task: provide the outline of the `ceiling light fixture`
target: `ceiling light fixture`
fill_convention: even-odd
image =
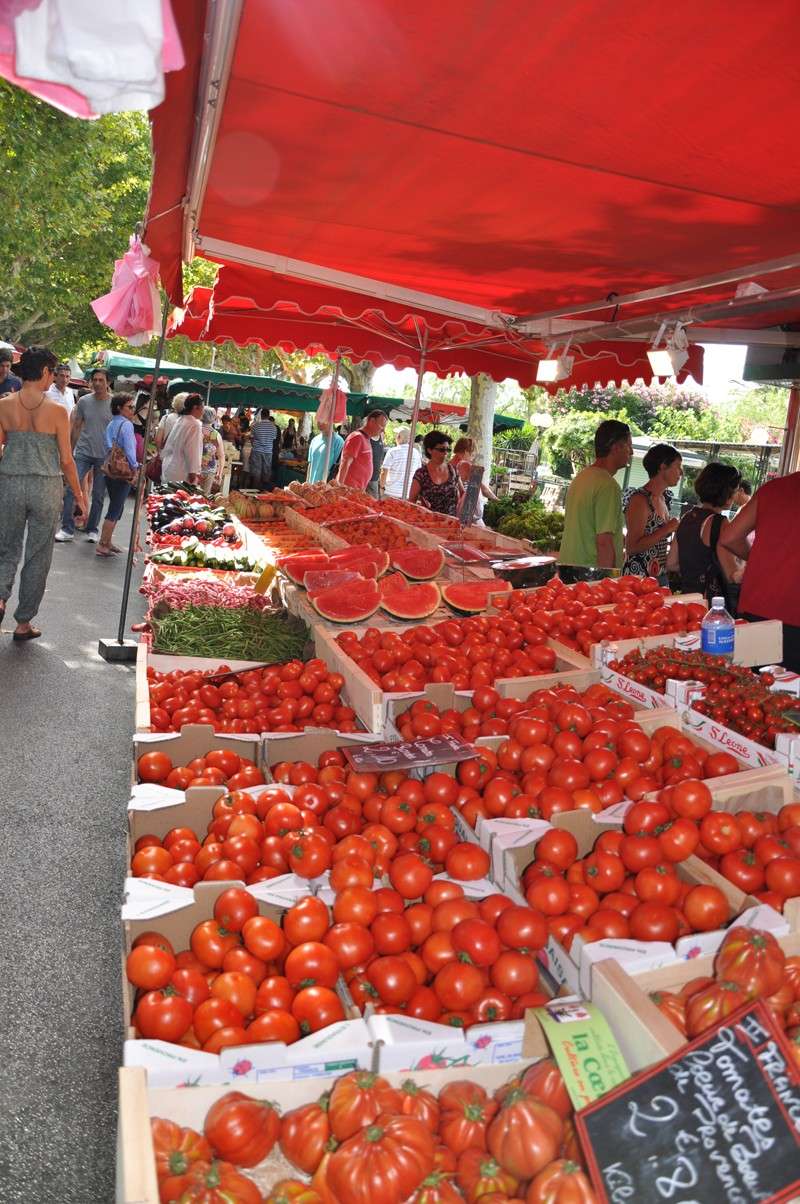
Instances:
[[[674,330],[668,334],[663,347],[658,346],[662,339],[666,324],[662,323],[653,341],[652,348],[647,353],[654,376],[661,377],[676,377],[687,361],[689,355],[688,340],[683,327],[680,323],[676,323]]]
[[[568,378],[572,373],[574,362],[574,357],[567,354],[571,340],[568,338],[561,356],[555,357],[556,343],[551,344],[548,348],[548,357],[539,361],[537,368],[536,381],[542,383],[553,383]]]

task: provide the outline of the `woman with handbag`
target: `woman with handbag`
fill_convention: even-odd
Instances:
[[[106,429],[105,438],[107,455],[102,467],[106,480],[109,502],[96,551],[97,556],[107,558],[124,550],[112,543],[113,531],[124,510],[125,502],[136,479],[138,468],[133,420],[134,404],[131,394],[117,393],[111,399],[112,418]]]
[[[709,601],[714,596],[724,596],[729,613],[736,617],[739,587],[745,566],[725,545],[729,523],[722,512],[728,508],[739,484],[740,474],[733,465],[712,461],[703,468],[693,484],[698,504],[687,511],[680,521],[667,561],[667,569],[679,571],[681,590],[685,593],[703,593]]]

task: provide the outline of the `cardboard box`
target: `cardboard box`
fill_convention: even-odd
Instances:
[[[150,1121],[156,1115],[202,1131],[205,1116],[212,1104],[231,1088],[223,1085],[198,1085],[191,1090],[158,1088],[150,1083],[144,1068],[122,1068],[119,1073],[120,1102],[117,1153],[117,1204],[159,1204]],[[491,1092],[548,1054],[546,1043],[539,1024],[531,1016],[532,1026],[525,1039],[524,1061],[486,1063],[470,1067],[469,1078]],[[279,1091],[281,1111],[286,1112],[317,1099],[322,1092],[332,1087],[340,1071],[328,1076],[282,1083]],[[291,1173],[286,1162],[272,1154],[252,1175],[265,1195],[275,1182]],[[420,1087],[437,1092],[447,1083],[464,1077],[463,1068],[456,1066],[452,1069],[414,1071],[414,1079]],[[246,1093],[257,1098],[274,1099],[276,1095],[275,1083],[267,1081],[245,1084]],[[406,1070],[385,1074],[390,1083],[399,1087],[407,1076]]]
[[[336,640],[336,634],[320,627],[315,630],[315,647],[317,655],[333,670],[342,674],[348,683],[349,701],[361,721],[369,731],[382,733],[386,726],[390,706],[394,706],[394,715],[406,709],[420,696],[419,692],[385,692],[348,656],[342,651]],[[587,670],[592,666],[579,653],[550,641],[556,652],[556,673],[526,678],[500,678],[493,684],[499,693],[512,685],[516,688],[525,688],[519,683],[529,683],[527,692],[540,687],[540,683],[547,678],[552,682],[553,676]],[[363,634],[368,625],[356,624],[341,629]],[[400,627],[395,626],[386,629],[403,633],[409,626]]]
[[[783,655],[783,639],[782,624],[776,620],[765,620],[752,623],[736,623],[733,663],[750,666],[758,666],[779,662]],[[633,650],[660,647],[700,648],[700,633],[692,633],[670,633],[624,640],[608,641],[592,646],[592,657],[594,665],[601,665],[606,656],[609,644],[613,644],[615,657],[621,657]],[[675,601],[683,600],[676,596]],[[696,639],[689,639],[694,634]]]
[[[186,725],[177,733],[159,733],[137,732],[133,738],[132,786],[138,784],[137,765],[139,757],[147,752],[164,752],[171,758],[174,767],[182,767],[216,749],[226,749],[255,762],[263,771],[262,742],[260,735],[218,733],[209,725]]]
[[[191,934],[197,924],[212,917],[215,901],[232,884],[227,882],[200,882],[191,891],[148,881],[146,889],[159,888],[164,909],[156,917],[153,912],[136,919],[126,919],[123,924],[124,941],[122,986],[123,1020],[126,1031],[123,1064],[145,1066],[161,1086],[172,1086],[272,1079],[284,1080],[322,1074],[331,1066],[337,1074],[357,1067],[368,1068],[372,1060],[371,1037],[365,1021],[345,1004],[346,1019],[301,1039],[289,1047],[277,1042],[240,1046],[213,1055],[165,1042],[137,1038],[129,1022],[133,1012],[134,991],[124,972],[124,961],[138,935],[154,928],[169,940],[177,952],[189,948]],[[260,913],[280,923],[285,904],[279,893],[272,894],[272,882],[259,884],[259,890],[248,888],[257,900]],[[144,885],[140,879],[127,880],[135,890]],[[303,894],[308,893],[308,882],[302,884]],[[349,997],[344,987],[343,1002]]]
[[[662,1014],[649,997],[650,992],[660,991],[677,992],[693,979],[713,975],[713,953],[689,961],[674,963],[661,968],[635,973],[635,967],[626,967],[613,960],[600,961],[594,967],[592,990],[593,1001],[600,1007],[609,1023],[630,1068],[637,1071],[679,1051],[686,1042],[679,1030]],[[800,934],[795,932],[777,938],[787,956],[800,955]]]

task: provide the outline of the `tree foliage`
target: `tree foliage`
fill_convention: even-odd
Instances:
[[[697,412],[664,408],[658,412],[648,432],[653,439],[665,441],[680,439],[700,441],[731,442],[739,442],[742,438],[741,424],[735,417],[708,410]]]
[[[83,342],[95,339],[102,329],[88,303],[109,289],[115,260],[126,251],[129,237],[145,211],[150,175],[150,141],[146,118],[138,113],[113,114],[92,122],[72,118],[0,79],[0,115],[2,167],[0,241],[0,337],[8,341],[53,345],[61,355],[73,355]]]
[[[701,393],[681,388],[674,383],[646,385],[639,382],[633,385],[616,386],[587,390],[575,389],[559,390],[551,400],[550,410],[554,417],[590,410],[604,417],[613,417],[615,411],[625,409],[642,433],[651,433],[651,428],[661,412],[666,409],[682,413],[701,414],[707,411],[708,403]]]
[[[554,468],[568,461],[574,472],[579,470],[594,460],[594,435],[599,423],[597,411],[591,410],[576,410],[561,415],[545,433],[542,440],[542,454]],[[602,419],[617,419],[629,424],[634,435],[642,433],[638,425],[626,409],[603,412]]]

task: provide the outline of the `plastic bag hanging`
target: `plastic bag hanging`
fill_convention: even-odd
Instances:
[[[145,345],[160,332],[160,301],[158,287],[159,263],[149,256],[148,249],[136,234],[130,238],[129,249],[123,257],[116,261],[111,290],[90,303],[99,321],[135,346]]]
[[[345,422],[347,398],[342,390],[337,388],[334,393],[333,388],[329,387],[321,392],[316,418],[318,426],[331,423],[337,425]]]

